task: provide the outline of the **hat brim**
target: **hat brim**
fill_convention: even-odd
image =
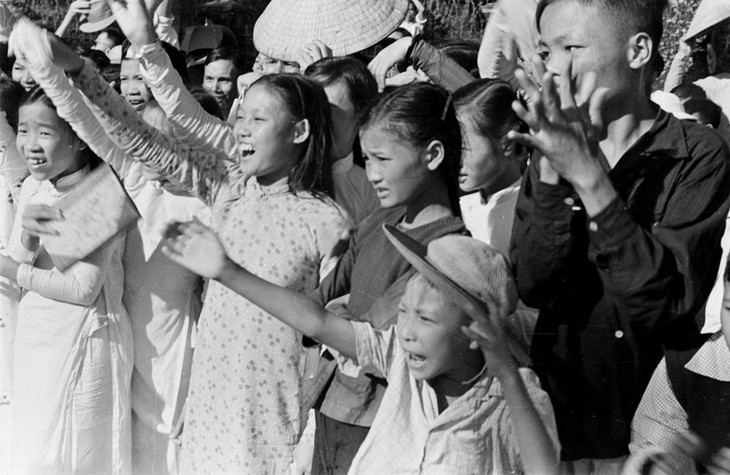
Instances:
[[[489,311],[481,300],[465,290],[436,268],[427,258],[427,248],[390,224],[382,224],[386,236],[403,257],[421,274],[441,291],[453,302],[461,308],[474,320],[482,323],[486,326],[492,326],[489,317]],[[531,359],[519,342],[509,325],[505,325],[505,333],[508,338],[508,345],[511,352],[518,362],[525,364]]]
[[[726,0],[702,0],[696,10],[690,25],[682,38],[684,41],[688,41],[706,33],[710,30],[730,21],[730,3]]]
[[[79,30],[85,33],[94,33],[104,29],[111,25],[115,21],[115,17],[111,14],[110,16],[101,20],[94,22],[87,22],[83,23],[79,26]]]

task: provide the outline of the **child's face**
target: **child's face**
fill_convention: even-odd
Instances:
[[[25,159],[31,175],[38,180],[48,180],[65,176],[79,170],[83,164],[79,152],[82,145],[65,122],[59,118],[55,111],[40,102],[35,102],[22,107],[19,112],[19,120],[16,144],[19,152]]]
[[[247,92],[237,113],[234,128],[234,134],[238,141],[238,154],[242,171],[248,175],[256,176],[262,184],[273,183],[288,175],[291,169],[297,153],[295,148],[296,122],[280,99],[265,86],[253,85]]]
[[[120,87],[121,95],[126,99],[128,103],[138,111],[143,110],[146,105],[151,99],[150,91],[140,71],[140,67],[139,60],[135,59],[124,59],[121,64],[120,73]]]
[[[433,175],[428,168],[427,160],[422,151],[389,132],[384,131],[379,127],[371,127],[361,132],[361,145],[366,164],[367,178],[374,187],[381,206],[385,208],[390,208],[415,202],[429,187]]]
[[[467,192],[482,190],[489,196],[500,189],[505,167],[508,163],[509,157],[506,156],[504,148],[490,139],[483,136],[470,119],[460,116],[459,121],[462,127],[464,146],[462,150],[462,158],[459,176],[459,186],[462,191]]]
[[[397,332],[400,343],[407,355],[407,364],[412,375],[418,380],[431,380],[442,378],[458,382],[468,380],[481,370],[481,353],[469,350],[469,340],[461,333],[461,326],[467,325],[469,320],[463,310],[443,296],[439,290],[431,286],[422,276],[418,275],[409,281],[400,303],[397,324]]]
[[[37,84],[30,74],[30,72],[22,62],[18,60],[16,60],[13,66],[11,74],[13,80],[19,82],[23,87],[27,91],[34,88]]]
[[[577,0],[559,0],[546,7],[540,19],[540,42],[538,50],[545,59],[546,68],[560,79],[560,75],[568,61],[572,60],[572,76],[576,83],[575,90],[579,90],[580,85],[586,73],[593,71],[597,76],[597,86],[604,86],[610,88],[608,98],[614,98],[636,87],[635,80],[628,62],[628,52],[627,35],[615,22],[613,15],[602,13],[597,6],[583,4]]]

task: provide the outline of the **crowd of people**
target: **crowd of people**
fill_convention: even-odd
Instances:
[[[76,0],[53,34],[19,15],[0,20],[12,61],[0,61],[0,454],[0,475],[48,473],[296,473],[435,473],[640,474],[730,473],[730,295],[730,234],[725,230],[730,208],[730,26],[730,6],[724,0],[703,0],[672,62],[664,91],[654,90],[665,60],[658,54],[667,0],[499,0],[494,4],[481,42],[428,39],[428,12],[419,0],[271,0],[252,32],[258,56],[250,66],[232,31],[217,25],[199,26],[198,39],[177,35],[173,0]],[[62,268],[51,242],[65,239],[63,203],[79,199],[109,167],[140,216],[84,255]],[[80,15],[95,40],[92,49],[74,49],[62,38]]]

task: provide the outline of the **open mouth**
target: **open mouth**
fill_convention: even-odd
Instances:
[[[239,154],[240,158],[244,159],[248,157],[254,153],[255,149],[253,145],[249,144],[239,144],[238,149]]]
[[[26,159],[30,166],[35,167],[39,167],[47,163],[47,159],[40,157],[30,157]]]
[[[417,368],[424,365],[426,360],[426,358],[416,354],[408,352],[407,360],[409,365],[413,368]]]

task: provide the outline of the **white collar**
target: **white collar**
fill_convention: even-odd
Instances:
[[[730,351],[723,335],[722,331],[718,331],[710,337],[685,366],[686,369],[700,375],[724,382],[730,382]]]

